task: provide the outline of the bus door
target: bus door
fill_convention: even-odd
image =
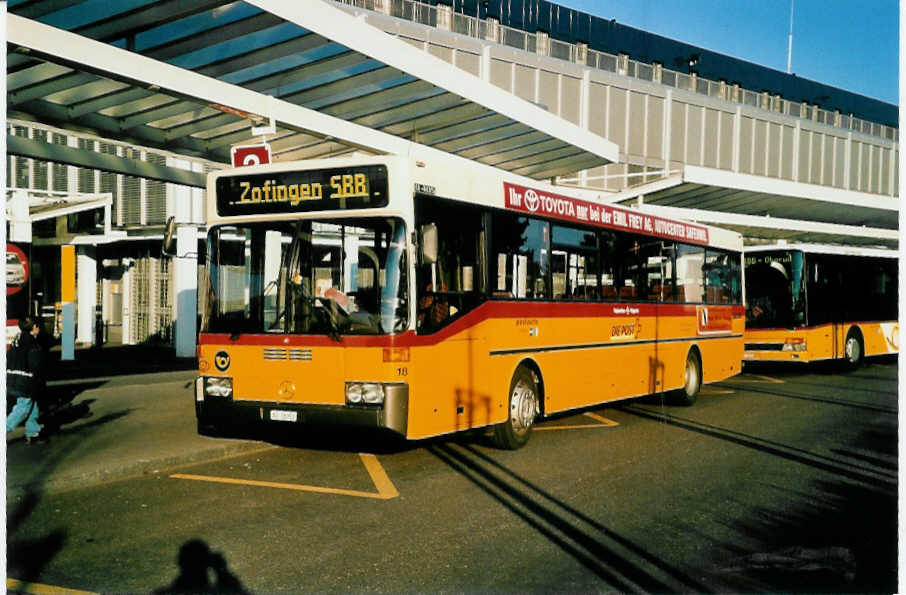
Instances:
[[[791,286],[793,305],[793,327],[807,327],[811,329],[809,340],[807,347],[812,358],[843,357],[845,324],[844,315],[845,304],[842,298],[844,292],[844,281],[842,271],[820,255],[809,255],[807,260],[802,252],[793,252]]]
[[[639,246],[640,264],[640,275],[638,282],[641,298],[646,303],[640,307],[653,314],[652,324],[646,325],[651,328],[653,336],[646,336],[644,316],[640,318],[641,328],[640,338],[652,340],[648,353],[648,378],[647,389],[649,393],[660,393],[669,374],[666,363],[674,358],[670,357],[669,350],[678,348],[676,344],[661,342],[676,333],[671,327],[672,317],[666,315],[668,310],[675,301],[675,256],[673,243],[647,238]]]

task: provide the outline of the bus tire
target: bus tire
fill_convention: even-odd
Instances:
[[[670,396],[673,403],[679,405],[686,406],[690,406],[694,404],[696,400],[702,384],[702,367],[700,357],[696,349],[690,349],[687,355],[684,370],[684,382],[683,387],[674,391]]]
[[[864,346],[861,335],[858,329],[854,327],[849,330],[844,345],[844,358],[847,369],[855,369],[860,366],[864,359]]]
[[[534,421],[539,412],[539,405],[538,378],[530,368],[521,364],[516,370],[511,381],[509,390],[507,419],[503,423],[496,425],[494,433],[494,442],[499,448],[513,450],[520,448],[526,444],[530,438]]]

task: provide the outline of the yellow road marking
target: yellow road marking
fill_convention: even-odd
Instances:
[[[619,426],[619,423],[599,415],[588,412],[589,413],[584,413],[584,415],[598,421],[600,423],[590,424],[562,425],[558,426],[537,426],[533,429],[538,431],[549,430],[562,430],[583,429],[609,427]]]
[[[73,589],[49,585],[18,580],[11,578],[6,578],[6,585],[7,591],[12,592],[12,591],[31,594],[32,595],[97,595],[97,593],[77,589]]]
[[[293,490],[336,495],[342,495],[365,498],[386,500],[397,497],[399,493],[374,455],[360,453],[360,457],[370,477],[378,492],[369,492],[327,487],[233,478],[190,474],[171,474],[171,478],[230,484]]]
[[[360,453],[360,457],[370,476],[382,499],[391,499],[397,497],[399,493],[375,455]]]

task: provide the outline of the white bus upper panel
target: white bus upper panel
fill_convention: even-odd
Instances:
[[[391,215],[403,217],[409,224],[413,221],[413,196],[436,196],[488,207],[577,224],[617,230],[737,251],[742,251],[742,236],[738,233],[710,226],[657,216],[640,209],[625,208],[603,203],[600,192],[549,185],[487,166],[433,153],[413,154],[407,158],[390,156],[354,157],[279,163],[212,172],[208,177],[207,221],[210,226],[229,221],[233,223],[305,217],[346,217],[354,207],[356,215]],[[360,188],[355,185],[359,179],[368,184],[373,198],[385,191],[382,200],[358,200]],[[291,173],[329,169],[331,174],[312,183],[306,176]],[[375,172],[375,164],[386,167],[386,189]]]

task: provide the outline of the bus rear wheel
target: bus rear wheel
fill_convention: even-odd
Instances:
[[[864,357],[864,351],[861,338],[855,329],[851,329],[847,335],[844,347],[844,355],[846,366],[850,369],[854,369],[860,366]]]
[[[530,438],[534,421],[539,412],[539,402],[538,379],[534,372],[524,365],[520,365],[515,372],[510,385],[508,404],[508,413],[506,421],[496,426],[494,433],[494,441],[497,446],[504,449],[513,450],[520,448],[526,444]]]
[[[671,394],[672,400],[676,405],[690,406],[694,404],[701,387],[702,383],[701,361],[695,350],[688,352],[684,370],[684,382],[683,387],[675,391]]]

